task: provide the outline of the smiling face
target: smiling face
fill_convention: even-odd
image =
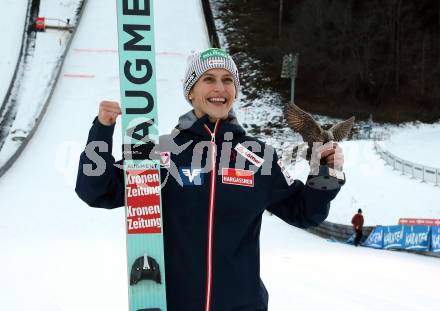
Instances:
[[[196,116],[199,118],[208,114],[210,122],[214,122],[219,119],[226,119],[235,99],[236,91],[232,74],[228,70],[217,68],[219,69],[211,69],[205,72],[197,81],[189,93],[189,97],[192,103]]]

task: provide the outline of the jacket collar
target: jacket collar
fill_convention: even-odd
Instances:
[[[211,138],[209,134],[204,127],[205,123],[212,131],[214,127],[214,123],[210,123],[208,116],[206,115],[198,119],[195,114],[193,109],[180,117],[177,125],[176,129],[183,131],[189,131],[197,134],[207,138]],[[245,135],[245,131],[238,122],[235,114],[233,110],[231,110],[228,115],[228,119],[220,121],[219,127],[216,136],[222,140],[225,133],[230,132],[235,136]]]

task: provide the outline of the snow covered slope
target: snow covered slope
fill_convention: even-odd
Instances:
[[[355,310],[364,311],[429,311],[437,310],[439,302],[436,280],[440,272],[439,259],[411,254],[365,248],[359,248],[349,245],[330,242],[307,233],[284,223],[274,216],[266,216],[262,229],[262,258],[261,262],[262,278],[270,294],[269,303],[269,310],[278,311],[320,311],[324,310],[329,311]]]
[[[46,115],[35,135],[12,169],[0,179],[0,243],[2,247],[0,259],[0,309],[11,311],[34,310],[43,311],[66,311],[127,310],[124,222],[123,209],[103,210],[89,208],[75,196],[74,189],[78,157],[85,144],[89,127],[97,112],[98,102],[103,99],[119,99],[115,6],[104,0],[94,0],[89,2]],[[346,310],[354,307],[359,310],[438,310],[438,295],[435,276],[440,274],[439,261],[428,257],[358,248],[328,242],[285,224],[274,217],[265,216],[262,231],[262,277],[270,293],[270,311],[303,310]],[[176,124],[178,115],[190,108],[181,94],[181,80],[186,57],[191,51],[209,46],[199,0],[161,0],[155,2],[158,78],[158,91],[160,110],[160,128],[163,133]],[[115,131],[115,147],[120,143],[120,127]],[[362,283],[356,283],[352,276],[358,272]],[[119,148],[115,148],[115,158],[121,157]],[[342,203],[339,209],[348,208]]]
[[[428,124],[414,123],[416,124],[407,124],[397,127],[393,130],[393,134],[388,141],[386,141],[384,145],[387,150],[397,156],[406,160],[428,166],[434,167],[440,169],[440,157],[439,153],[440,145],[440,123]]]
[[[28,1],[26,0],[2,0],[0,3],[0,12],[2,12],[2,27],[7,28],[7,31],[3,30],[0,33],[0,42],[2,42],[2,47],[0,51],[0,103],[2,103],[10,84],[16,65],[19,54],[22,41],[22,37],[25,20]]]
[[[416,179],[412,179],[407,175],[403,177],[399,171],[393,171],[391,167],[384,162],[374,150],[373,141],[349,141],[341,143],[345,154],[345,170],[347,182],[333,202],[328,220],[337,223],[350,224],[351,218],[358,208],[363,209],[366,225],[393,225],[398,223],[399,218],[440,218],[440,188],[435,186],[431,183],[424,183]],[[420,146],[416,140],[407,140],[407,143],[398,146],[394,145],[394,150],[403,156],[412,157],[411,153],[405,150],[409,143],[416,146]],[[432,146],[431,152],[440,152],[440,145]],[[418,136],[417,130],[413,135]]]

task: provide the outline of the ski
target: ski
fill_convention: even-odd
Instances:
[[[160,163],[158,156],[153,156],[159,141],[157,108],[153,5],[153,0],[117,0],[117,7],[120,87],[121,97],[123,148],[125,187],[125,199],[127,262],[129,306],[129,311],[166,311],[165,269],[162,225]]]

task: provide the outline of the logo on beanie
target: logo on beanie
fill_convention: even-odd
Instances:
[[[197,76],[195,71],[190,74],[185,82],[185,89],[188,88],[188,85],[191,85],[193,81],[197,79]]]
[[[218,67],[216,66],[225,67],[226,65],[226,61],[223,59],[209,59],[207,62],[209,66]]]
[[[200,58],[203,62],[204,61],[209,58],[214,57],[219,57],[227,59],[229,58],[229,54],[223,50],[222,49],[218,49],[212,48],[214,49],[209,49],[200,54]]]

